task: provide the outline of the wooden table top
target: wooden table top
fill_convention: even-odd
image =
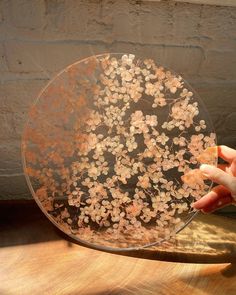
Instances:
[[[101,294],[123,295],[136,294],[193,294],[236,295],[236,219],[230,219],[212,215],[201,215],[177,236],[175,240],[159,247],[126,253],[121,255],[94,250],[74,243],[61,234],[34,205],[11,206],[7,208],[0,203],[0,295],[25,294],[86,294],[90,295]],[[203,262],[197,264],[192,262]]]

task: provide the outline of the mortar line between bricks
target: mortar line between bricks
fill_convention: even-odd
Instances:
[[[11,177],[20,176],[24,176],[24,173],[13,173],[11,174],[0,174],[0,177]]]
[[[203,50],[202,46],[190,44],[190,45],[177,44],[169,43],[142,43],[138,41],[138,42],[133,41],[115,40],[111,42],[106,42],[99,40],[77,40],[73,39],[51,40],[53,41],[47,40],[43,40],[45,41],[39,40],[20,39],[16,38],[10,38],[8,39],[0,40],[0,42],[5,43],[14,41],[17,42],[21,43],[42,44],[73,44],[82,45],[86,44],[91,45],[99,45],[112,46],[120,43],[121,44],[129,45],[150,46],[170,47],[185,48],[197,48]]]
[[[36,77],[22,78],[17,77],[19,76],[14,77],[14,76],[11,78],[5,78],[5,79],[1,77],[0,81],[0,85],[6,82],[24,81],[44,81],[46,82],[50,80],[49,78],[42,78]],[[236,83],[235,81],[234,83]]]
[[[17,167],[19,168],[10,168],[0,169],[0,176],[1,174],[4,175],[12,175],[12,171],[14,175],[15,174],[23,174],[22,167]],[[15,172],[15,173],[13,172],[14,170]],[[16,172],[17,171],[19,172]]]
[[[1,192],[0,197],[0,201],[9,201],[13,200],[14,201],[21,200],[25,198],[28,200],[33,200],[33,198],[30,192],[26,193],[22,193],[10,194],[9,193],[3,194]]]

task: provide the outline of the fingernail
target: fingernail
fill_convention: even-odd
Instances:
[[[191,208],[192,208],[196,210],[197,210],[201,209],[201,205],[200,207],[197,202],[195,202],[191,204]]]
[[[211,173],[212,171],[212,166],[207,164],[202,164],[200,167],[201,172],[206,176],[208,177]]]
[[[201,209],[201,211],[203,214],[207,214],[210,213],[206,210],[205,209]]]

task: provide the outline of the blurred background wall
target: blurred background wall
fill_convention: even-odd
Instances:
[[[22,130],[27,118],[27,112],[40,91],[55,74],[66,66],[80,59],[96,53],[113,52],[130,52],[155,59],[157,63],[166,66],[183,75],[199,93],[211,116],[218,136],[218,143],[236,147],[236,7],[231,7],[232,1],[186,1],[191,2],[217,3],[221,5],[194,4],[183,1],[112,0],[0,0],[0,154],[0,199],[19,199],[32,198],[26,185],[22,170],[20,147]]]

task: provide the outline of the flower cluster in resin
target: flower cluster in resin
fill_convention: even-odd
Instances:
[[[217,156],[215,147],[215,136],[202,105],[180,76],[157,65],[150,59],[140,60],[133,55],[108,54],[89,58],[69,67],[52,81],[42,93],[30,113],[29,122],[24,133],[23,150],[25,161],[25,171],[28,176],[38,202],[57,225],[67,233],[79,239],[100,246],[115,247],[139,247],[167,239],[186,223],[192,211],[191,203],[209,191],[209,186],[198,168],[200,163],[215,164]]]

